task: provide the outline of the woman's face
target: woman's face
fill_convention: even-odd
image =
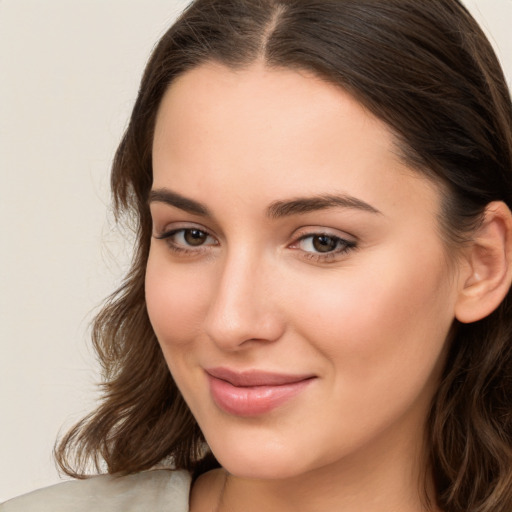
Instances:
[[[407,168],[400,159],[389,129],[343,91],[308,74],[289,70],[272,70],[259,65],[237,71],[209,63],[184,74],[167,91],[158,113],[153,150],[154,181],[150,202],[154,228],[145,282],[149,316],[172,374],[217,459],[231,473],[249,477],[282,478],[337,464],[348,468],[366,457],[368,468],[391,456],[396,463],[420,448],[429,404],[436,387],[447,336],[452,324],[457,293],[456,263],[449,263],[439,229],[440,192],[430,181]]]

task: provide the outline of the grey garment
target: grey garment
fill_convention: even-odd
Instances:
[[[191,483],[191,477],[188,472],[159,469],[122,477],[115,477],[107,475],[96,476],[85,480],[77,480],[63,483],[35,491],[11,500],[0,505],[0,512],[189,512],[189,495]]]

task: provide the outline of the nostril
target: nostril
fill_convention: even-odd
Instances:
[[[278,281],[272,278],[272,269],[262,254],[256,250],[248,250],[248,244],[239,244],[229,250],[217,277],[216,285],[212,292],[204,325],[207,336],[220,347],[225,350],[237,350],[242,348],[246,349],[253,345],[275,341],[281,336],[283,329],[283,323],[276,303],[271,298],[269,282],[273,285]]]

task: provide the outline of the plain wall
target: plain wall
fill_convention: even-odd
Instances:
[[[88,343],[88,325],[97,306],[105,296],[117,287],[128,262],[131,242],[129,233],[119,233],[114,227],[109,208],[109,167],[115,148],[126,125],[144,65],[153,45],[187,0],[0,0],[0,409],[0,500],[60,481],[52,459],[52,450],[56,435],[89,411],[95,403],[99,373]],[[467,0],[467,4],[491,36],[512,82],[512,0]]]

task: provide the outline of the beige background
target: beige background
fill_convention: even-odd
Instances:
[[[187,0],[0,0],[0,409],[0,500],[60,481],[50,454],[57,433],[81,417],[95,402],[96,363],[88,345],[88,326],[96,306],[119,282],[129,254],[130,236],[115,231],[109,211],[108,173],[111,159],[126,122],[137,90],[139,78],[150,49],[179,10],[186,5]],[[512,82],[512,0],[467,0],[467,4],[488,31]]]

